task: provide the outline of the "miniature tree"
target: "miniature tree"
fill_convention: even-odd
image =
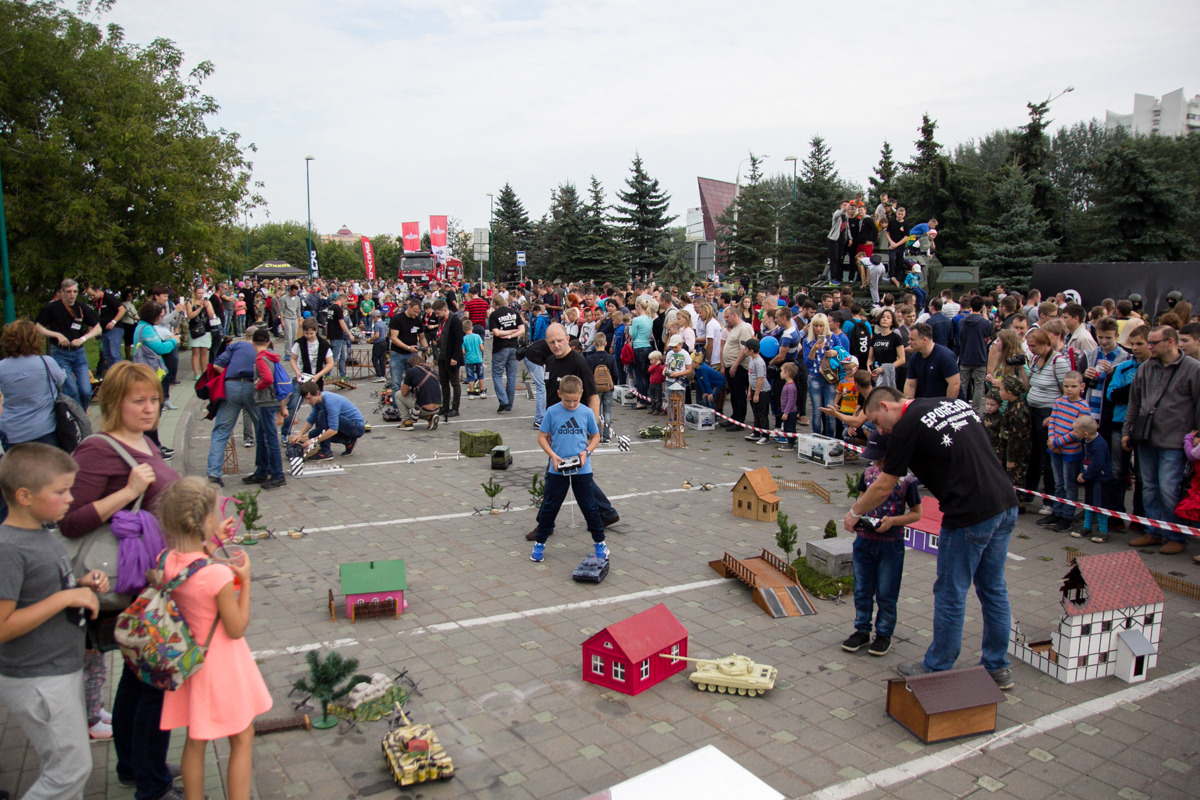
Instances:
[[[294,688],[318,700],[321,704],[322,716],[312,721],[312,727],[320,729],[333,728],[338,721],[328,713],[329,704],[345,696],[350,692],[355,681],[346,679],[355,673],[359,664],[357,659],[344,657],[336,651],[332,651],[323,660],[319,650],[307,652],[306,657],[309,668],[309,676],[294,682]]]
[[[798,539],[797,526],[793,524],[788,524],[788,516],[780,511],[777,516],[777,524],[779,529],[776,535],[776,543],[782,549],[790,564],[792,554]]]
[[[824,539],[837,538],[837,527],[835,521],[831,519],[827,523],[824,529]]]
[[[489,499],[489,507],[492,513],[499,513],[495,506],[495,497],[501,493],[504,487],[500,484],[496,482],[494,478],[489,478],[488,482],[480,485]]]
[[[532,508],[540,508],[543,500],[545,488],[545,479],[539,474],[535,473],[532,477],[530,488],[527,490],[530,496]]]
[[[242,516],[241,520],[244,531],[244,539],[243,544],[257,544],[257,532],[266,530],[260,523],[261,517],[257,499],[261,490],[252,491],[246,490],[235,494],[233,497]]]
[[[848,488],[847,495],[852,500],[856,499],[862,494],[858,487],[859,483],[863,476],[863,472],[846,474],[845,478]]]

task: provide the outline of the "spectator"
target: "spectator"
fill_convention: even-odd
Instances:
[[[1109,508],[1110,486],[1112,479],[1112,458],[1106,442],[1098,433],[1098,425],[1092,415],[1084,414],[1077,418],[1073,425],[1073,435],[1083,445],[1082,469],[1076,480],[1085,487],[1085,503],[1100,508]],[[1109,540],[1108,515],[1087,509],[1085,513],[1082,533],[1071,532],[1071,536],[1077,538],[1090,537],[1093,542],[1104,543]],[[1093,536],[1093,527],[1096,532]]]
[[[1074,421],[1081,415],[1089,415],[1087,403],[1083,399],[1083,378],[1077,371],[1069,371],[1063,379],[1063,395],[1054,402],[1047,426],[1047,448],[1054,480],[1054,494],[1061,499],[1075,501],[1079,498],[1077,481],[1082,459],[1082,446],[1073,434]],[[1064,503],[1054,503],[1053,515],[1048,515],[1036,524],[1049,527],[1058,532],[1067,531],[1073,526],[1075,506]]]
[[[191,355],[193,375],[198,376],[203,374],[209,362],[210,353],[213,343],[213,338],[210,328],[210,320],[215,318],[215,311],[205,294],[203,285],[197,285],[193,290],[191,299],[187,305],[186,316],[188,322],[189,344]]]
[[[222,477],[226,446],[240,414],[245,413],[253,419],[259,416],[254,397],[256,351],[252,343],[243,339],[232,342],[213,363],[215,370],[222,375],[225,397],[218,408],[214,423],[207,463],[208,480],[220,486],[225,486]]]
[[[92,394],[90,375],[87,357],[84,347],[87,341],[101,337],[101,328],[97,313],[85,303],[78,302],[79,289],[77,281],[66,279],[59,285],[58,296],[43,308],[36,321],[38,333],[50,340],[50,356],[62,369],[66,376],[64,390],[86,410],[89,406]]]
[[[728,430],[739,431],[746,415],[746,398],[749,387],[749,375],[745,363],[748,353],[744,347],[745,342],[755,337],[750,324],[743,319],[737,308],[730,306],[725,309],[724,318],[726,329],[725,339],[722,351],[722,366],[731,405],[731,420],[721,424]]]
[[[1090,333],[1086,324],[1087,312],[1079,303],[1068,303],[1063,310],[1061,319],[1065,326],[1068,335],[1065,342],[1066,346],[1089,356],[1098,348],[1097,343]]]
[[[0,427],[7,447],[27,442],[36,442],[58,447],[54,404],[66,381],[66,374],[56,361],[41,354],[44,348],[44,341],[35,324],[27,320],[19,320],[5,325],[0,341],[6,357],[0,361],[0,395],[4,397],[3,410],[0,414]]]
[[[276,412],[280,409],[281,403],[275,392],[274,368],[279,362],[279,356],[269,349],[271,339],[269,330],[261,327],[253,331],[252,342],[255,352],[254,370],[256,379],[254,384],[257,415],[255,419],[256,443],[255,471],[242,479],[245,484],[261,484],[262,488],[268,490],[286,485],[282,464],[279,438],[276,423]]]
[[[838,365],[848,354],[833,343],[829,335],[829,324],[827,316],[819,313],[810,321],[806,337],[802,345],[809,398],[812,408],[812,427],[814,432],[830,437],[836,436],[835,418],[825,413],[823,408],[833,406]],[[823,362],[829,362],[826,371],[821,370]],[[827,375],[832,375],[835,379],[831,382]]]
[[[952,399],[959,396],[961,381],[958,364],[953,352],[947,347],[934,342],[932,327],[927,323],[919,323],[911,328],[909,338],[913,353],[907,365],[907,375],[903,395],[908,398],[929,398],[944,397]]]
[[[121,345],[124,335],[121,323],[127,311],[118,295],[94,285],[89,285],[86,291],[89,300],[96,304],[102,333],[100,337],[101,347],[101,355],[96,372],[98,377],[102,377],[107,368],[121,360]]]
[[[344,445],[343,456],[350,456],[354,450],[357,442],[365,433],[365,421],[360,411],[349,400],[335,393],[321,391],[313,381],[300,385],[298,392],[303,402],[311,407],[312,411],[300,431],[290,436],[290,441],[308,448],[313,441],[319,445],[319,452],[311,460],[327,460],[332,458],[332,443]],[[436,414],[431,417],[430,428],[437,428]]]
[[[1027,400],[1031,415],[1031,454],[1029,472],[1025,487],[1036,491],[1040,481],[1042,494],[1054,494],[1054,477],[1047,447],[1047,431],[1054,404],[1062,395],[1063,381],[1071,368],[1066,356],[1056,349],[1051,335],[1040,327],[1029,332],[1026,341],[1034,357],[1027,369],[1026,384],[1028,388]],[[1050,503],[1044,501],[1040,514],[1048,516],[1054,513]]]
[[[1009,375],[1004,377],[999,386],[999,398],[1005,404],[1002,423],[1002,438],[1005,450],[1001,459],[1009,479],[1014,487],[1023,487],[1028,473],[1031,445],[1031,423],[1030,410],[1024,398],[1024,386],[1021,378],[1015,375]],[[1023,513],[1026,503],[1022,494],[1018,493],[1019,513]]]
[[[649,382],[649,357],[653,349],[653,322],[650,307],[654,301],[650,298],[639,298],[635,305],[633,318],[628,327],[628,335],[632,344],[635,360],[632,370],[634,388],[640,396],[633,410],[644,410],[650,407],[647,399],[650,393]]]
[[[981,407],[986,385],[988,350],[993,333],[992,323],[985,318],[982,313],[984,306],[983,298],[975,295],[970,302],[970,312],[963,320],[956,344],[961,378],[964,395],[978,412]]]
[[[446,419],[459,416],[459,410],[461,394],[460,368],[464,363],[464,339],[462,323],[457,314],[452,314],[445,300],[440,299],[433,302],[433,313],[440,323],[437,336],[438,346],[437,364],[442,397],[441,415]]]
[[[952,316],[945,311],[943,299],[935,297],[930,302],[930,315],[927,321],[931,328],[933,342],[953,350],[954,346],[954,328]]]

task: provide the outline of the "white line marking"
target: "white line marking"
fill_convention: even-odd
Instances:
[[[453,454],[442,454],[438,457],[419,458],[412,461],[406,459],[361,463],[347,463],[343,466],[350,468],[368,467],[399,464],[420,463],[449,460]],[[535,454],[544,454],[540,448],[524,450],[511,451],[511,455]],[[620,453],[616,448],[596,449],[593,455],[601,454]],[[630,444],[650,444],[659,440],[646,440],[633,442]]]
[[[1027,738],[1078,722],[1094,715],[1110,712],[1122,702],[1132,702],[1200,679],[1200,666],[1191,668],[1044,715],[1028,723],[1020,724],[986,737],[981,737],[908,762],[816,791],[805,796],[805,800],[846,800],[877,789],[882,789],[932,773],[970,758],[982,752],[1006,746]]]
[[[313,533],[346,530],[361,527],[374,527],[406,524],[417,522],[433,521],[469,517],[475,515],[474,511],[447,514],[404,518],[371,522],[356,523],[304,529],[306,533]],[[699,486],[691,489],[674,489],[658,490],[610,496],[609,500],[619,500],[654,495],[694,491],[701,491]],[[509,513],[529,510],[530,506],[517,506],[498,510],[502,513]],[[732,482],[712,484],[716,487],[726,487],[734,485]],[[572,506],[576,504],[574,500],[564,502],[564,506]]]

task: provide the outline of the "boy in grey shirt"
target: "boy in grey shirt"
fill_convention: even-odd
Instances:
[[[765,431],[769,426],[771,383],[767,377],[766,363],[759,353],[760,344],[757,339],[752,338],[745,341],[743,346],[748,353],[745,359],[749,375],[749,398],[754,417],[754,426]],[[759,445],[768,444],[771,438],[767,433],[753,431],[744,438]]]

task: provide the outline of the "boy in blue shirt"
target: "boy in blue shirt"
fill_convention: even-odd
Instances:
[[[473,331],[465,334],[463,339],[464,361],[466,370],[467,392],[468,399],[476,397],[486,399],[486,390],[483,385],[484,372],[483,363],[483,339]]]
[[[544,494],[537,518],[538,524],[535,543],[530,557],[533,562],[543,562],[546,541],[553,532],[555,520],[570,487],[591,533],[597,558],[607,560],[609,556],[601,515],[594,499],[591,456],[600,439],[597,421],[590,408],[582,406],[583,382],[578,376],[568,375],[559,380],[558,391],[561,401],[547,409],[539,429],[538,444],[550,459],[546,472]],[[564,459],[578,457],[581,465],[565,472],[560,469]]]

